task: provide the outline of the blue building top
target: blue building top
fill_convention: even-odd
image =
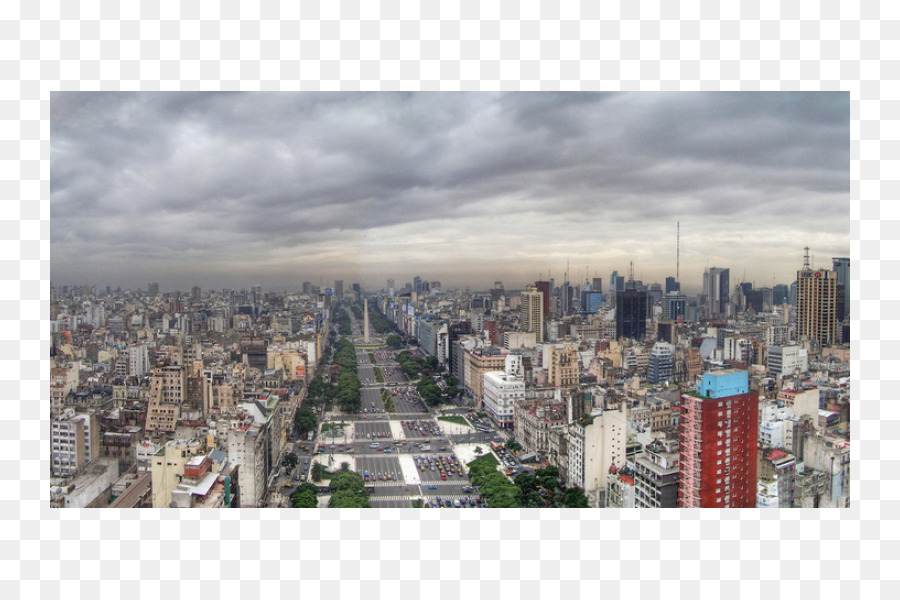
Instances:
[[[723,398],[747,393],[749,390],[749,377],[748,372],[736,369],[727,369],[729,370],[716,371],[704,373],[701,381],[697,387],[697,393],[702,396],[709,398]]]

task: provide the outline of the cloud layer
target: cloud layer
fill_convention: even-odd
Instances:
[[[681,279],[688,290],[698,287],[704,266],[732,267],[733,281],[744,277],[763,286],[792,279],[806,244],[825,266],[832,256],[849,256],[849,95],[845,93],[506,93],[64,93],[51,97],[51,275],[55,284],[92,283],[139,287],[158,280],[163,288],[263,286],[294,289],[304,280],[329,284],[335,277],[376,289],[389,277],[405,283],[417,275],[453,286],[483,287],[501,279],[512,289],[549,272],[559,282],[569,260],[572,280],[625,272],[633,259],[637,278],[655,282],[675,273],[675,222],[681,222]]]

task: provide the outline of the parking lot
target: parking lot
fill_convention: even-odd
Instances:
[[[405,436],[411,439],[425,437],[436,437],[444,435],[434,420],[425,419],[420,420],[402,421],[401,423]]]
[[[376,440],[392,439],[390,424],[386,421],[374,421],[368,422],[362,421],[358,421],[354,423],[355,440],[359,441],[371,439]]]
[[[356,460],[356,472],[362,474],[365,479],[365,474],[368,473],[369,477],[365,480],[369,482],[373,481],[396,481],[403,482],[402,470],[398,459],[394,456],[384,456],[382,457],[358,457]]]
[[[415,455],[414,458],[419,476],[423,482],[463,481],[465,486],[468,484],[468,480],[460,462],[454,454],[433,454]]]

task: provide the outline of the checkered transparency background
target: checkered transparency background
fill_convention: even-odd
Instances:
[[[626,3],[486,2],[288,2],[283,7],[224,2],[35,2],[0,2],[0,187],[3,199],[1,386],[4,398],[0,500],[0,570],[5,596],[151,598],[295,595],[332,598],[619,597],[898,597],[898,429],[897,322],[896,208],[880,199],[898,191],[898,42],[900,10],[895,3],[784,3],[783,13],[776,3]],[[372,510],[314,511],[51,510],[48,506],[49,439],[49,95],[54,90],[160,90],[331,90],[843,90],[851,92],[851,228],[854,403],[852,509],[818,511],[451,511]]]

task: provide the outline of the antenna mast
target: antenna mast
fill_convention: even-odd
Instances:
[[[808,247],[804,247],[804,259],[803,270],[805,271],[809,271],[811,270],[810,266],[809,251],[809,247],[807,246]]]
[[[680,282],[680,222],[677,222],[676,227],[676,282]]]

